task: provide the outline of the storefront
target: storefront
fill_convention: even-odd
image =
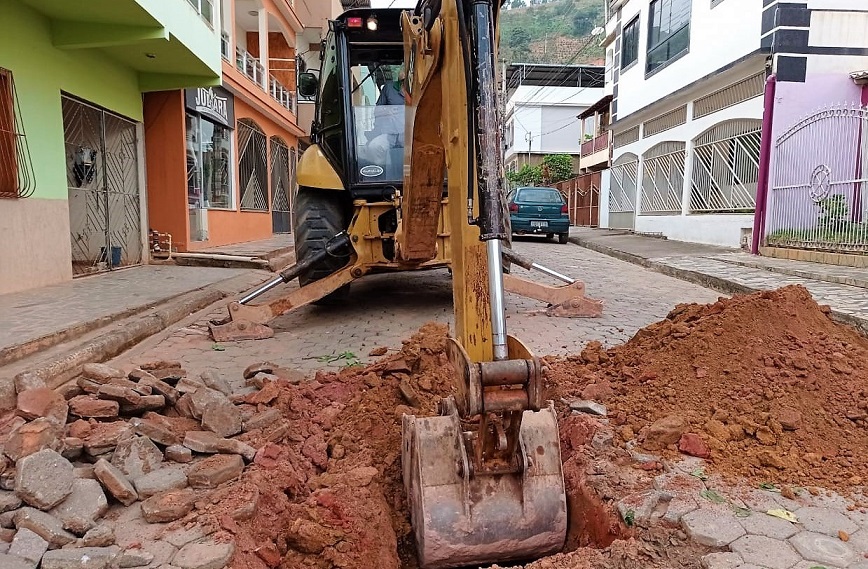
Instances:
[[[187,201],[189,212],[189,241],[209,241],[208,210],[234,210],[236,202],[234,189],[235,171],[233,155],[234,96],[223,87],[210,87],[185,91],[185,120]]]

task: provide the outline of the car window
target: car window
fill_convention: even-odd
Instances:
[[[562,204],[563,200],[560,193],[555,190],[539,188],[529,188],[525,189],[521,189],[518,194],[518,200],[524,202]]]

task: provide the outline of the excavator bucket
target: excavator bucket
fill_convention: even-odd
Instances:
[[[567,512],[556,415],[553,408],[522,412],[519,445],[522,467],[519,472],[474,477],[465,443],[460,419],[455,411],[443,416],[423,418],[405,415],[402,423],[404,480],[410,506],[420,566],[425,569],[435,569],[536,558],[558,552],[564,545],[567,526]]]

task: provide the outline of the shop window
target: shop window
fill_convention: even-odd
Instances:
[[[30,158],[25,134],[20,119],[13,79],[11,71],[0,68],[0,198],[21,198],[30,196],[35,189],[35,181],[34,172]]]
[[[232,131],[228,127],[214,123],[204,118],[188,113],[186,118],[187,138],[186,150],[187,162],[188,206],[193,209],[209,208],[218,209],[235,209],[233,186],[232,157]]]

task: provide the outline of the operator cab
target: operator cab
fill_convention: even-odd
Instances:
[[[299,90],[303,95],[317,90],[316,111],[312,135],[355,199],[379,200],[390,199],[403,182],[405,119],[403,39],[400,27],[401,9],[384,10],[352,9],[330,23],[330,30],[322,46],[320,75],[306,73],[299,75]]]

